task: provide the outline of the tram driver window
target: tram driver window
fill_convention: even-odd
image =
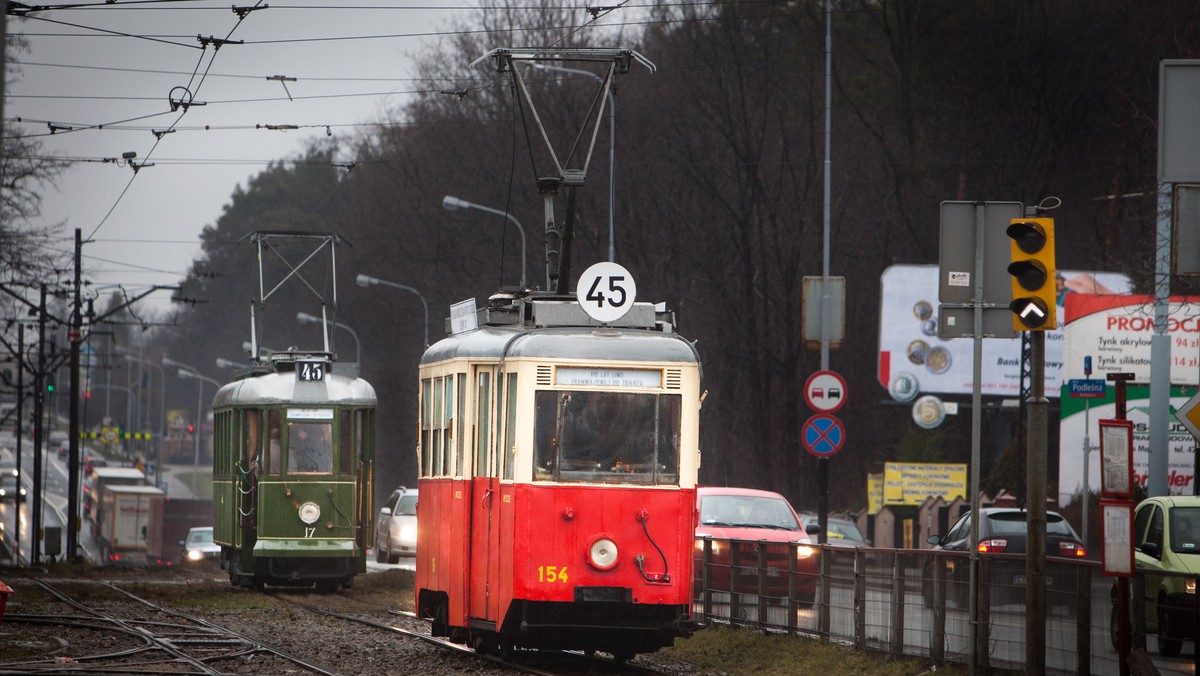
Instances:
[[[535,394],[535,480],[600,482],[605,483],[678,484],[680,396],[615,392],[577,392],[540,391]]]
[[[328,423],[288,422],[288,473],[320,473],[327,474],[332,472],[333,458],[331,425]]]

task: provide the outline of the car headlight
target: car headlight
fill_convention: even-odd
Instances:
[[[189,550],[187,553],[187,559],[194,562],[202,560],[203,556],[202,552],[195,550]]]
[[[802,560],[810,558],[816,554],[816,549],[807,545],[798,545],[796,548],[796,556],[797,560]]]
[[[415,526],[407,525],[400,528],[399,539],[403,544],[411,544],[416,542],[417,533]]]

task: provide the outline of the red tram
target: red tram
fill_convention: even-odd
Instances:
[[[416,590],[418,615],[431,620],[433,633],[489,651],[519,648],[588,650],[612,653],[619,661],[664,647],[692,630],[693,533],[696,525],[695,486],[699,461],[700,362],[693,345],[673,331],[672,315],[637,302],[622,319],[603,326],[590,319],[572,297],[535,292],[494,297],[487,307],[467,317],[468,325],[430,347],[421,359],[418,532]]]

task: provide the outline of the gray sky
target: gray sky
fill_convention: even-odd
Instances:
[[[248,13],[240,23],[229,2],[131,2],[109,5],[97,0],[85,9],[38,12],[47,21],[9,17],[8,32],[26,34],[32,50],[21,54],[19,78],[9,88],[4,112],[21,135],[40,135],[45,154],[77,159],[54,188],[43,190],[43,223],[61,223],[61,249],[69,252],[75,227],[94,242],[84,246],[84,265],[102,298],[118,283],[134,294],[152,284],[176,284],[200,251],[198,236],[204,226],[214,224],[236,187],[264,169],[269,161],[295,156],[311,139],[329,134],[351,141],[363,125],[408,102],[410,91],[431,86],[411,80],[413,58],[419,58],[454,17],[466,19],[475,0],[357,0],[353,3],[293,1]],[[196,35],[247,42],[200,51]],[[183,87],[190,87],[197,105],[172,112],[168,97],[184,98]],[[152,164],[135,172],[121,156],[135,151],[134,164]],[[255,125],[299,125],[300,129],[274,132]],[[167,309],[169,292],[159,292],[152,306]],[[275,74],[297,79],[284,83],[267,79]],[[178,129],[157,139],[152,130]]]

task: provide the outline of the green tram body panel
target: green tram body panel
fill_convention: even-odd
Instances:
[[[366,571],[366,551],[373,541],[373,479],[375,456],[376,400],[373,388],[365,380],[324,372],[321,382],[301,382],[293,365],[276,363],[277,372],[253,372],[220,388],[214,399],[213,508],[215,541],[222,546],[222,567],[229,569],[231,581],[275,583],[287,576],[289,583],[326,580],[334,576],[347,585],[351,575]]]

